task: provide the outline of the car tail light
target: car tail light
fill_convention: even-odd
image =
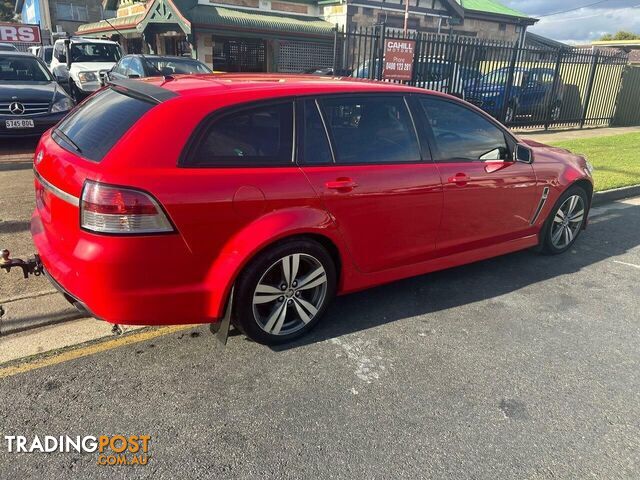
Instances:
[[[81,227],[87,230],[100,233],[121,234],[141,234],[173,232],[174,228],[157,201],[147,193],[134,189],[102,184],[97,182],[85,181],[81,202]]]

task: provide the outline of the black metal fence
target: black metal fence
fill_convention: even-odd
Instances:
[[[384,45],[386,39],[403,39],[416,41],[411,80],[403,82],[410,85],[440,91],[460,97],[478,106],[511,127],[531,127],[609,125],[613,119],[623,71],[628,59],[626,54],[616,51],[565,48],[555,49],[534,48],[508,42],[480,40],[476,38],[413,32],[406,33],[380,25],[336,32],[333,65],[334,74],[379,80],[384,80]]]

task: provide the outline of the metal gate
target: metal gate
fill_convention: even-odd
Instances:
[[[618,51],[565,48],[553,49],[522,47],[515,43],[477,39],[468,37],[411,32],[405,34],[400,30],[381,25],[338,32],[335,49],[340,52],[334,64],[334,71],[346,70],[353,77],[383,80],[384,51],[383,46],[387,39],[407,39],[416,41],[412,77],[407,84],[451,94],[468,100],[509,126],[518,127],[531,127],[607,125],[612,121],[624,68],[628,61],[628,55]]]

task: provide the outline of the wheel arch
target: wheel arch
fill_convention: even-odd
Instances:
[[[344,276],[344,268],[348,265],[347,252],[335,225],[329,215],[324,211],[306,208],[300,209],[292,209],[284,214],[286,218],[280,218],[279,212],[273,212],[247,226],[230,240],[220,253],[210,269],[205,282],[211,295],[209,311],[213,318],[220,318],[223,314],[231,289],[242,270],[258,255],[266,250],[282,243],[297,239],[310,239],[320,244],[334,261],[336,268],[338,291]]]

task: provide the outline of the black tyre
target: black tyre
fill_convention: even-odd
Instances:
[[[313,240],[295,239],[278,244],[259,254],[243,271],[236,282],[236,293],[234,301],[234,313],[235,323],[252,339],[262,344],[273,345],[287,342],[303,335],[316,325],[324,313],[336,290],[336,268],[333,260],[323,246]]]
[[[76,104],[81,102],[83,98],[80,91],[79,90],[75,85],[75,83],[70,78],[69,83],[69,93]]]
[[[544,229],[543,248],[543,252],[550,254],[559,254],[564,252],[570,248],[575,242],[583,228],[587,215],[589,203],[589,199],[587,194],[584,189],[578,186],[573,186],[563,193],[560,198],[556,203],[547,220]]]

